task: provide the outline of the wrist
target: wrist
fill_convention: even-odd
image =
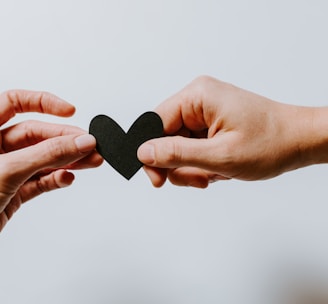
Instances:
[[[328,163],[328,107],[296,107],[295,124],[298,130],[296,138],[299,151],[299,167],[323,163]],[[294,119],[290,120],[294,122]]]

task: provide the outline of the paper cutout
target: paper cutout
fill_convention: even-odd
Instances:
[[[111,118],[105,115],[99,115],[93,118],[89,127],[89,133],[95,137],[97,142],[97,150],[108,163],[118,172],[128,180],[143,166],[137,157],[137,150],[141,144],[151,139],[163,136],[163,124],[159,115],[154,112],[146,112],[137,119],[130,128],[127,133]]]

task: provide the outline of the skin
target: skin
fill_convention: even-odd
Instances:
[[[101,156],[95,152],[96,140],[80,128],[66,125],[52,124],[39,121],[25,121],[0,130],[0,232],[8,221],[23,203],[43,193],[68,186],[74,181],[74,175],[69,170],[92,168],[99,166],[102,162]],[[74,106],[49,93],[17,90],[0,93],[0,125],[5,124],[18,113],[31,112],[36,112],[64,117],[71,117],[75,111]]]
[[[154,186],[161,187],[168,178],[171,183],[180,186],[191,186],[201,188],[205,188],[212,182],[234,178],[248,181],[272,178],[285,172],[313,164],[326,163],[328,159],[328,108],[304,107],[280,103],[229,84],[207,76],[200,76],[182,90],[159,105],[155,110],[163,120],[165,137],[151,140],[138,147],[138,159],[145,164],[144,168]]]

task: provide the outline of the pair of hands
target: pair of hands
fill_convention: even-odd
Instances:
[[[145,164],[144,168],[154,186],[161,187],[168,178],[175,185],[205,188],[210,182],[235,178],[245,180],[254,180],[270,178],[290,170],[316,163],[327,162],[328,137],[325,131],[328,126],[328,108],[300,107],[279,103],[207,76],[202,76],[195,80],[181,91],[159,105],[155,111],[159,114],[163,121],[166,137],[151,140],[138,147],[138,158]],[[95,151],[96,143],[93,137],[77,127],[33,121],[27,121],[0,130],[0,231],[22,203],[44,192],[68,186],[73,182],[74,176],[69,170],[98,167],[102,162],[102,158]],[[0,125],[4,124],[17,113],[28,112],[40,112],[65,117],[72,116],[75,110],[73,106],[53,95],[46,93],[23,91],[10,91],[0,95]]]

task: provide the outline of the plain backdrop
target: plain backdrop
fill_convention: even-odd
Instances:
[[[309,167],[285,174],[273,180],[257,182],[226,181],[213,184],[205,190],[175,187],[167,183],[162,189],[154,189],[142,169],[129,183],[105,162],[100,168],[77,172],[74,184],[69,188],[45,194],[23,206],[0,234],[0,304],[40,303],[55,304],[87,303],[142,304],[189,304],[200,303],[255,304],[284,303],[297,289],[312,288],[326,290],[328,285],[328,214],[327,187],[328,167],[324,165]],[[65,119],[35,114],[24,114],[16,117],[9,124],[29,118],[77,125],[87,130],[91,118],[99,113],[111,116],[126,130],[142,112],[154,109],[160,102],[178,91],[199,75],[207,74],[281,102],[312,106],[325,106],[328,100],[328,78],[327,1],[279,0],[273,1],[243,0],[55,0],[0,0],[0,90],[20,88],[52,92],[77,106],[75,117]]]

